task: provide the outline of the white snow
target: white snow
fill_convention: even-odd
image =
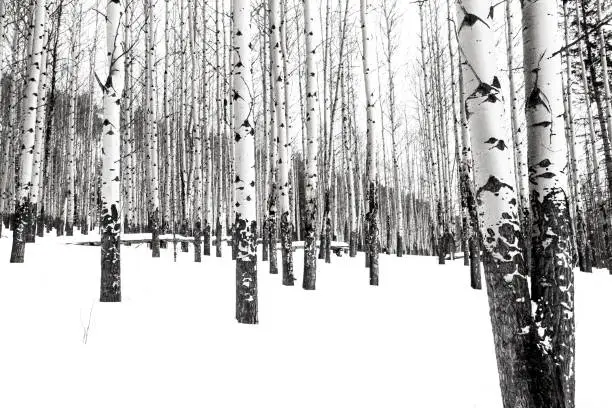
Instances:
[[[76,407],[80,408],[193,407],[416,407],[493,408],[501,405],[486,291],[473,291],[469,286],[469,270],[460,259],[438,267],[435,257],[380,256],[380,287],[370,287],[362,253],[356,258],[332,256],[332,265],[318,261],[317,291],[301,290],[303,250],[295,252],[296,287],[282,287],[280,275],[269,275],[267,262],[259,262],[259,326],[239,325],[234,318],[235,275],[229,248],[224,246],[224,259],[203,256],[201,265],[193,262],[193,251],[178,254],[178,264],[172,263],[172,248],[161,249],[162,259],[152,259],[145,244],[121,247],[123,303],[99,304],[100,247],[65,245],[71,238],[50,236],[26,246],[26,264],[8,264],[12,239],[0,237],[0,335],[0,407]],[[612,408],[612,396],[609,392],[612,334],[609,318],[612,314],[612,278],[603,270],[592,274],[576,273],[576,354],[577,406],[583,408]]]

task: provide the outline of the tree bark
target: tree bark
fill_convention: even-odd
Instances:
[[[530,1],[522,2],[523,20],[523,45],[525,88],[525,106],[528,141],[528,160],[530,179],[530,198],[533,217],[532,253],[534,265],[532,273],[532,297],[536,304],[535,323],[537,329],[538,351],[545,357],[551,354],[554,364],[552,385],[535,383],[548,407],[574,408],[575,381],[574,376],[574,294],[568,197],[567,166],[567,148],[564,132],[561,57],[551,55],[561,44],[556,28],[558,24],[556,2]]]
[[[100,302],[121,302],[120,255],[120,233],[121,229],[120,206],[120,123],[121,97],[124,83],[123,78],[123,52],[118,34],[120,29],[123,10],[121,3],[115,0],[108,0],[106,11],[106,41],[108,60],[108,74],[103,85],[104,123],[102,142],[102,180],[101,199],[102,203],[101,224],[102,232],[101,241],[101,279]]]
[[[306,210],[304,222],[304,262],[303,289],[314,290],[316,281],[316,226],[318,217],[317,192],[318,175],[317,171],[318,163],[318,139],[319,120],[318,111],[319,105],[317,84],[318,72],[316,63],[318,38],[315,34],[316,26],[311,1],[303,0],[306,65],[306,130],[307,134],[306,147],[306,171],[305,178]]]
[[[256,202],[255,179],[254,134],[255,130],[252,126],[252,111],[253,105],[251,85],[250,26],[249,20],[250,14],[249,0],[233,0],[233,46],[234,54],[232,72],[233,77],[232,92],[234,115],[234,138],[236,158],[236,173],[234,182],[236,193],[236,218],[235,225],[239,239],[236,263],[236,318],[239,323],[254,324],[258,323],[256,229]]]
[[[476,192],[480,230],[484,240],[483,261],[503,404],[504,408],[535,407],[529,387],[529,337],[531,322],[531,307],[527,278],[524,273],[524,261],[521,256],[520,225],[518,214],[516,185],[509,138],[498,125],[505,120],[503,100],[494,54],[494,24],[493,1],[456,0],[459,45],[462,56],[462,71],[465,85],[460,100],[464,104],[474,157]]]
[[[21,124],[21,144],[19,156],[19,175],[15,189],[16,193],[16,205],[13,232],[13,238],[10,263],[23,263],[25,254],[25,236],[26,218],[31,212],[31,191],[32,168],[34,152],[38,86],[41,74],[41,62],[43,47],[43,37],[46,21],[46,0],[37,0],[34,4],[34,12],[29,35],[32,40],[27,59],[28,64],[23,101],[23,112]]]
[[[369,222],[367,236],[370,276],[370,285],[377,286],[379,282],[378,253],[379,244],[378,201],[378,185],[376,155],[376,140],[381,136],[375,104],[377,97],[377,92],[373,85],[372,72],[375,67],[371,54],[371,48],[374,44],[373,36],[370,31],[372,26],[369,20],[372,6],[368,0],[360,0],[360,16],[363,52],[362,57],[366,103],[367,125],[367,157],[368,195],[369,209],[367,218]]]

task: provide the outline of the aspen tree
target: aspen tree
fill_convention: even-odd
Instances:
[[[467,213],[468,221],[465,226],[468,237],[468,246],[470,254],[470,271],[471,287],[474,289],[481,289],[480,248],[480,235],[474,188],[473,161],[470,137],[465,108],[463,101],[464,89],[463,69],[459,69],[459,76],[460,114],[461,126],[462,146],[460,170],[460,181],[462,193],[461,199],[463,200],[462,205]],[[463,60],[460,55],[459,61]]]
[[[518,199],[519,217],[523,231],[530,231],[531,225],[531,212],[529,202],[529,196],[528,175],[525,173],[527,169],[526,160],[527,156],[526,147],[526,143],[523,139],[523,133],[519,121],[519,106],[515,82],[514,67],[515,63],[514,58],[514,39],[513,20],[511,10],[512,1],[508,0],[505,7],[506,27],[507,61],[510,98],[510,121],[514,154],[514,159],[518,191]],[[528,275],[531,268],[531,233],[524,233],[524,253],[525,265]]]
[[[318,78],[317,59],[318,38],[315,34],[316,26],[311,1],[303,0],[305,48],[306,58],[306,129],[307,135],[305,156],[306,162],[305,182],[306,196],[306,210],[304,222],[304,266],[303,289],[315,289],[316,273],[316,227],[318,215],[317,194],[318,175],[317,171],[318,163],[318,137],[319,121],[318,110],[319,106],[317,82]]]
[[[269,139],[271,136],[271,132],[269,124],[269,114],[270,112],[268,100],[268,90],[270,89],[268,85],[268,71],[269,65],[268,61],[269,51],[268,36],[265,34],[268,20],[268,7],[265,6],[266,0],[262,0],[262,6],[263,16],[260,45],[261,47],[260,55],[262,87],[263,135],[262,157],[263,163],[262,198],[262,261],[268,261],[270,246],[269,241],[270,237],[267,213],[268,207],[268,199],[270,195],[270,164],[268,151],[270,144]]]
[[[560,44],[557,28],[557,5],[555,1],[539,1],[529,0],[522,2],[523,51],[525,88],[525,107],[528,142],[528,160],[530,179],[530,198],[533,221],[532,247],[533,251],[532,297],[536,304],[535,318],[538,340],[537,350],[544,355],[551,355],[555,366],[550,375],[554,376],[549,385],[538,384],[548,407],[574,407],[574,281],[571,257],[571,229],[568,204],[567,159],[567,147],[564,132],[561,67],[560,55],[552,55],[553,50],[558,49]]]
[[[42,182],[40,175],[42,168],[44,137],[43,133],[44,127],[46,109],[46,98],[48,82],[47,61],[49,37],[47,28],[43,39],[43,46],[41,60],[41,71],[37,94],[38,100],[37,104],[36,117],[35,141],[32,174],[31,200],[32,210],[29,220],[30,225],[27,232],[26,242],[35,242],[36,217],[38,212],[38,203],[42,201],[39,196],[41,182]]]
[[[151,248],[153,257],[160,257],[160,245],[159,238],[160,228],[159,224],[160,214],[159,181],[158,150],[158,136],[156,96],[155,51],[154,24],[154,6],[151,0],[147,0],[147,5],[145,11],[146,19],[145,23],[147,40],[146,58],[147,62],[148,94],[147,110],[149,135],[148,148],[147,152],[149,163],[149,178],[148,182],[150,190],[149,203],[149,215],[152,237]]]
[[[529,363],[531,316],[531,306],[528,286],[520,250],[520,226],[518,216],[516,182],[509,138],[498,125],[505,120],[503,100],[495,59],[493,39],[494,13],[490,13],[494,1],[466,0],[456,0],[459,49],[462,56],[461,66],[464,82],[461,103],[465,106],[467,122],[474,158],[476,197],[480,230],[484,241],[483,261],[501,390],[504,407],[534,407],[529,387]]]
[[[232,17],[233,25],[232,36],[234,52],[232,66],[232,89],[235,151],[236,155],[236,173],[234,182],[236,193],[236,201],[235,205],[236,215],[235,223],[239,240],[238,245],[238,255],[236,261],[236,320],[241,323],[254,324],[258,323],[256,231],[255,151],[255,130],[252,124],[253,99],[250,87],[252,83],[250,70],[251,64],[250,25],[249,21],[250,13],[249,0],[233,0],[233,10]]]
[[[203,62],[202,66],[203,78],[203,87],[202,94],[205,111],[202,127],[203,128],[204,156],[203,176],[204,180],[204,214],[203,219],[204,251],[204,255],[210,255],[210,243],[212,216],[212,166],[211,143],[211,133],[209,130],[208,92],[207,68],[206,57],[203,47]],[[202,9],[203,26],[202,35],[202,40],[205,46],[207,43],[207,17],[208,1],[205,0]]]
[[[198,88],[196,79],[197,67],[196,48],[195,44],[197,32],[196,25],[196,4],[191,5],[191,1],[188,2],[189,12],[189,42],[192,66],[191,81],[191,136],[194,154],[193,161],[194,166],[193,171],[193,195],[194,199],[193,210],[194,246],[194,260],[201,263],[201,245],[200,241],[202,222],[201,214],[202,214],[202,157],[201,153],[202,143],[200,135],[200,122],[199,115],[200,111],[198,99]]]
[[[43,46],[43,37],[46,21],[46,0],[36,0],[33,4],[34,9],[33,18],[29,32],[29,38],[31,38],[31,47],[28,51],[27,62],[27,72],[23,100],[23,113],[21,121],[21,143],[19,155],[19,175],[15,188],[16,204],[12,246],[10,263],[23,263],[25,251],[25,235],[26,219],[31,212],[31,199],[30,195],[32,176],[32,170],[34,151],[38,85],[41,73],[41,62]]]
[[[274,62],[273,55],[277,52],[275,49],[276,44],[273,42],[273,38],[272,19],[271,5],[273,0],[268,0],[268,8],[267,13],[268,17],[269,45],[269,70],[270,118],[269,159],[270,167],[270,191],[268,201],[268,215],[269,247],[269,270],[270,274],[278,274],[277,255],[277,223],[278,199],[277,195],[278,173],[278,165],[277,161],[278,155],[278,129],[276,115],[276,102],[274,96],[274,89],[276,80],[274,76],[273,69]]]
[[[357,224],[356,203],[357,199],[354,184],[355,184],[354,177],[353,151],[351,148],[351,130],[349,122],[350,118],[348,106],[346,102],[345,91],[345,78],[343,73],[341,78],[342,96],[342,101],[343,113],[342,113],[344,154],[346,155],[347,189],[349,213],[349,257],[355,257],[357,253]]]
[[[78,45],[80,38],[79,23],[70,27],[71,35],[70,56],[69,65],[70,89],[68,99],[69,106],[68,119],[67,170],[67,180],[66,197],[67,201],[66,224],[66,236],[73,236],[73,225],[75,209],[75,203],[74,199],[75,191],[75,165],[76,121],[77,85],[79,64],[78,66]],[[74,4],[73,17],[77,16],[76,7]]]
[[[396,243],[396,254],[399,258],[403,255],[404,247],[403,236],[404,238],[404,223],[402,197],[400,181],[399,159],[396,134],[398,127],[396,115],[395,74],[393,70],[392,57],[398,46],[394,43],[396,26],[399,18],[397,10],[397,0],[390,1],[383,0],[383,13],[385,22],[386,56],[388,79],[390,132],[391,140],[393,171],[393,178],[395,194],[397,222]]]
[[[108,0],[106,11],[106,39],[108,72],[105,79],[104,84],[100,84],[103,92],[104,116],[104,124],[102,140],[102,179],[101,197],[102,201],[101,224],[102,231],[101,242],[101,279],[100,302],[121,302],[120,259],[120,232],[121,228],[120,209],[120,125],[121,97],[124,83],[123,76],[123,52],[119,38],[119,32],[124,11],[124,7],[119,0]]]
[[[376,152],[376,141],[381,135],[377,112],[375,108],[378,93],[374,86],[372,75],[375,68],[371,53],[371,48],[375,43],[371,32],[372,24],[369,20],[372,6],[369,0],[360,0],[360,16],[363,52],[362,57],[366,102],[367,124],[367,162],[366,166],[368,187],[368,195],[369,209],[367,217],[368,221],[367,241],[370,266],[370,285],[378,285],[378,257],[379,239],[378,234],[379,230],[378,219],[378,186]]]
[[[170,109],[171,97],[168,88],[169,61],[171,52],[169,46],[169,22],[170,18],[169,9],[169,0],[165,0],[164,49],[163,95],[163,114],[165,150],[164,165],[165,172],[164,183],[163,212],[162,227],[162,231],[169,232],[171,213],[170,203],[171,199],[171,169],[174,165],[174,160],[171,137],[170,120]],[[174,231],[174,226],[171,227]]]
[[[286,115],[285,113],[286,105],[284,89],[283,61],[285,57],[281,46],[280,31],[280,0],[270,0],[270,29],[272,52],[271,56],[272,62],[271,66],[274,90],[275,122],[277,128],[278,168],[277,193],[280,215],[280,233],[282,252],[283,285],[292,286],[295,279],[293,275],[292,244],[291,229],[292,231],[289,203],[289,168],[290,164],[288,152],[289,143],[287,139]]]

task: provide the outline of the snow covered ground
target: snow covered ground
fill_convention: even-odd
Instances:
[[[501,406],[486,292],[470,290],[468,270],[459,259],[440,268],[433,257],[396,257],[381,255],[380,287],[370,287],[362,253],[356,259],[332,256],[332,265],[319,263],[316,292],[301,290],[302,250],[295,253],[296,287],[282,287],[280,275],[269,275],[267,262],[259,264],[259,326],[238,325],[234,318],[234,271],[229,248],[224,247],[224,258],[204,257],[202,264],[193,263],[193,252],[179,254],[178,262],[173,264],[171,247],[162,251],[162,259],[152,259],[146,245],[122,247],[123,303],[117,304],[98,303],[100,247],[64,245],[70,238],[49,236],[26,246],[26,264],[9,264],[11,238],[0,238],[0,407],[75,407],[84,408],[109,407],[283,407],[415,407],[492,408]],[[578,408],[611,408],[612,326],[612,277],[602,270],[592,274],[576,273],[577,403]]]

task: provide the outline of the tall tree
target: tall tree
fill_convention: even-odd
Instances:
[[[318,214],[317,184],[318,180],[317,168],[318,164],[318,134],[319,124],[318,107],[319,103],[317,86],[318,74],[316,61],[318,45],[317,37],[315,37],[316,27],[312,5],[309,0],[303,0],[306,62],[306,129],[307,135],[305,156],[306,160],[305,186],[306,192],[306,210],[304,222],[304,231],[305,235],[303,289],[315,289],[316,273],[316,226]]]
[[[156,42],[154,32],[154,6],[152,0],[147,0],[147,6],[145,9],[145,30],[147,47],[145,53],[146,57],[147,107],[147,156],[149,168],[149,217],[152,236],[151,248],[153,257],[160,257],[160,243],[159,239],[160,227],[159,169],[158,162],[158,140],[156,84],[156,71],[155,48]]]
[[[368,194],[369,210],[367,216],[368,221],[367,240],[370,271],[370,285],[378,285],[378,233],[379,229],[378,220],[378,186],[376,152],[376,140],[381,137],[380,126],[378,122],[378,115],[375,105],[378,101],[378,93],[374,85],[374,72],[375,66],[371,50],[375,44],[372,32],[373,24],[370,20],[372,5],[369,0],[360,0],[360,14],[362,41],[363,52],[362,57],[364,81],[366,100],[367,128],[367,162],[366,166],[368,185]]]
[[[202,192],[203,188],[202,177],[202,146],[199,115],[200,109],[198,99],[197,72],[196,35],[197,37],[196,20],[196,6],[195,1],[191,8],[191,1],[187,3],[190,5],[189,16],[189,41],[192,66],[191,85],[191,106],[192,114],[191,123],[192,135],[191,139],[193,144],[194,155],[193,160],[194,165],[193,172],[193,191],[194,201],[193,208],[194,250],[194,260],[201,263],[201,240],[200,240],[202,224]]]
[[[30,47],[28,51],[27,62],[27,74],[24,88],[23,105],[21,124],[21,136],[19,164],[19,175],[16,187],[16,204],[12,247],[10,263],[23,263],[25,254],[25,234],[26,218],[31,212],[31,199],[30,195],[32,175],[32,169],[34,152],[38,86],[41,73],[41,61],[43,49],[43,34],[45,30],[46,18],[46,0],[36,0],[33,4],[33,16],[28,34]]]
[[[102,141],[101,216],[101,279],[100,302],[121,302],[120,257],[120,238],[121,224],[120,213],[120,126],[121,98],[124,84],[123,75],[123,51],[121,45],[119,32],[124,11],[123,6],[119,0],[108,0],[106,11],[106,40],[108,71],[104,83],[100,84],[103,92],[104,116],[104,121]]]
[[[458,40],[461,56],[461,66],[464,82],[461,103],[465,106],[467,122],[474,159],[475,178],[479,225],[483,240],[483,261],[503,404],[505,408],[516,407],[534,407],[529,387],[529,337],[531,322],[531,305],[527,280],[520,248],[520,225],[518,215],[516,181],[509,137],[498,124],[505,122],[505,117],[502,93],[494,50],[494,16],[500,13],[492,13],[494,0],[456,0]]]
[[[255,129],[253,125],[253,103],[251,86],[252,82],[251,72],[250,15],[249,0],[233,0],[232,27],[233,50],[234,50],[232,70],[233,79],[232,88],[235,151],[236,157],[236,171],[234,183],[236,192],[235,215],[235,224],[238,240],[238,253],[236,261],[236,319],[241,323],[254,324],[258,323],[256,231],[255,150]]]
[[[275,119],[277,128],[278,168],[277,191],[280,216],[280,233],[282,252],[282,261],[283,285],[293,286],[294,282],[292,252],[292,226],[289,203],[289,169],[290,165],[289,150],[289,143],[287,136],[285,85],[283,71],[283,63],[285,56],[281,45],[280,14],[280,0],[270,0],[270,29],[272,52],[272,72],[274,91]]]
[[[535,318],[538,340],[537,350],[544,355],[552,355],[555,366],[549,386],[554,389],[546,389],[546,384],[537,384],[546,399],[547,407],[574,407],[574,285],[571,248],[571,228],[569,215],[567,171],[568,167],[567,148],[564,131],[561,58],[559,54],[553,55],[561,43],[557,28],[558,14],[556,1],[522,1],[523,50],[525,89],[525,107],[528,142],[528,161],[530,180],[530,199],[533,221],[532,247],[534,267],[532,273],[532,298],[536,305]]]
[[[80,22],[70,27],[71,37],[69,68],[69,77],[70,89],[68,97],[69,108],[68,117],[67,171],[66,190],[67,207],[66,220],[66,236],[72,236],[75,210],[75,188],[76,168],[75,147],[77,134],[76,133],[76,115],[78,71],[79,67],[78,62],[79,54],[80,32],[79,28]],[[79,11],[77,11],[77,3],[73,7],[73,16],[80,21]]]

